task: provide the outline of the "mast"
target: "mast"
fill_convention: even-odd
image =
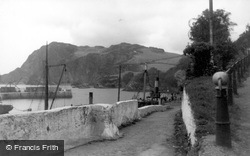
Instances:
[[[119,71],[118,84],[118,103],[120,100],[120,95],[121,81],[121,65],[119,65]]]
[[[147,69],[147,65],[145,62],[145,66],[144,69],[145,67],[144,72],[144,78],[143,91],[143,100],[145,103],[146,91],[146,83]]]
[[[48,66],[48,42],[46,42],[46,56],[45,60],[46,58],[45,63],[45,110],[48,110],[48,69],[49,71]]]

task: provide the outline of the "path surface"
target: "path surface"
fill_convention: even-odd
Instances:
[[[250,77],[248,77],[246,81],[243,83],[243,87],[239,88],[238,91],[239,96],[238,98],[234,98],[235,105],[238,105],[240,109],[240,119],[239,124],[240,126],[237,133],[238,136],[241,141],[240,144],[241,146],[240,155],[245,156],[249,156],[250,154]]]
[[[114,141],[94,142],[90,144],[85,145],[66,151],[64,155],[67,156],[174,156],[174,151],[173,144],[171,139],[174,131],[174,117],[177,111],[180,110],[180,104],[176,105],[178,106],[173,106],[173,109],[170,109],[164,112],[156,112],[145,118],[135,124],[121,129],[120,132],[124,134],[124,137]]]

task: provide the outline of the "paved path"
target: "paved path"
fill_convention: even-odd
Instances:
[[[240,145],[240,152],[242,156],[249,156],[250,154],[250,77],[248,77],[246,81],[243,83],[243,87],[239,88],[238,90],[239,96],[238,98],[234,98],[235,105],[238,105],[240,109],[239,111],[240,117],[239,121],[238,121],[240,126],[238,130],[237,129],[237,134],[240,140],[241,140]]]
[[[173,145],[171,140],[174,130],[174,117],[177,111],[180,110],[180,103],[179,106],[174,106],[173,109],[170,109],[164,112],[156,112],[145,118],[133,125],[131,125],[120,130],[120,132],[124,134],[124,137],[114,141],[95,142],[72,149],[65,152],[65,156],[174,156],[174,150]]]

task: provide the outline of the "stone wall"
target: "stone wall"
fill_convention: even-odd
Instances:
[[[98,140],[114,138],[119,136],[119,131],[117,127],[127,122],[134,120],[133,118],[137,118],[138,116],[137,101],[126,101],[115,104],[104,104],[86,105],[78,107],[66,107],[49,110],[45,111],[33,112],[29,112],[21,114],[17,114],[13,115],[12,114],[0,115],[0,140],[44,140],[64,140],[65,144],[65,150],[74,147],[78,145],[85,144],[91,141]]]
[[[151,114],[151,113],[161,111],[165,111],[170,108],[168,107],[170,106],[155,105],[148,105],[150,106],[146,106],[139,108],[139,114],[140,118],[144,117]]]
[[[119,127],[123,125],[126,125],[130,123],[139,118],[138,113],[138,102],[135,100],[131,100],[127,101],[117,102],[117,103],[113,105],[114,111],[113,115],[114,123],[117,127]]]
[[[58,108],[50,110],[44,111],[30,112],[19,114],[8,114],[0,115],[0,140],[64,140],[65,150],[94,141],[106,139],[113,139],[119,137],[119,131],[118,127],[128,124],[142,117],[155,111],[163,111],[168,108],[164,106],[149,106],[143,107],[138,109],[138,104],[136,100],[130,100],[128,101],[124,101],[113,104],[100,104],[77,106]]]
[[[194,145],[196,141],[197,140],[195,136],[196,126],[194,119],[193,114],[191,107],[191,105],[188,94],[186,92],[184,87],[183,93],[182,104],[181,108],[182,112],[182,117],[188,133],[189,137],[191,141],[191,144]]]

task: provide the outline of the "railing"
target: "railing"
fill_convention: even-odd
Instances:
[[[232,105],[233,103],[233,94],[238,95],[237,87],[241,84],[243,77],[244,79],[244,74],[246,73],[248,66],[249,68],[250,62],[250,50],[248,50],[247,53],[248,54],[241,59],[234,63],[226,72],[228,76],[228,86],[227,92],[228,96],[227,97],[228,105]]]
[[[217,145],[231,148],[232,146],[231,139],[230,124],[228,108],[228,105],[233,105],[233,94],[238,94],[237,88],[241,83],[245,73],[250,64],[250,51],[248,48],[247,55],[243,57],[243,58],[236,62],[225,72],[218,72],[213,75],[213,81],[216,86],[215,88],[216,90],[217,107],[216,108],[216,143]]]

